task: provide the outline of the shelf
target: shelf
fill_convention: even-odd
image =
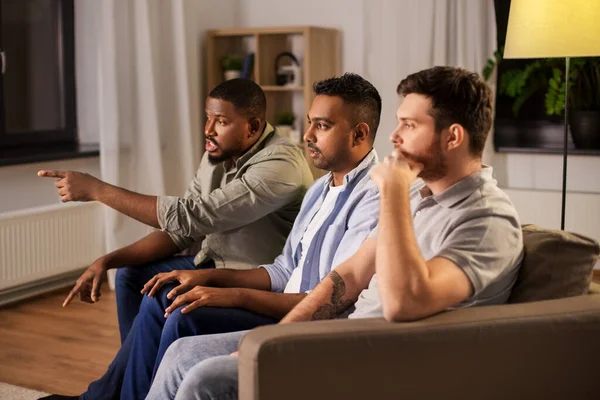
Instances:
[[[298,91],[302,91],[304,90],[304,86],[287,86],[267,85],[260,85],[264,92],[265,91],[269,91],[286,92],[291,91],[289,92]]]

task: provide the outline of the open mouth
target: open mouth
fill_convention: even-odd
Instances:
[[[217,150],[218,150],[218,146],[213,142],[211,140],[207,139],[205,145],[205,150],[209,152],[213,152]]]

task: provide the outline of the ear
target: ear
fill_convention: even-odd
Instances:
[[[446,144],[446,150],[452,150],[460,147],[463,143],[467,143],[468,139],[467,138],[467,133],[462,125],[458,124],[452,124],[448,129],[447,133]]]
[[[249,132],[249,136],[250,138],[260,134],[261,133],[260,129],[262,124],[260,118],[254,117],[248,121]]]
[[[366,141],[367,141],[370,135],[370,128],[368,124],[364,122],[360,122],[353,130],[352,135],[353,135],[352,140],[352,145],[353,147],[357,146]]]

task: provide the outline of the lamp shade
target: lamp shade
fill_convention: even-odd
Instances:
[[[584,57],[600,55],[600,0],[512,0],[510,8],[507,32],[504,53],[504,58],[540,58],[563,57]]]

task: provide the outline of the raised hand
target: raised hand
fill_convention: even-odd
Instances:
[[[409,165],[409,164],[400,152],[394,151],[392,155],[386,157],[382,162],[371,169],[370,174],[372,179],[377,186],[381,189],[385,186],[393,185],[394,186],[400,185],[404,187],[410,186],[415,180],[423,168],[422,164]]]
[[[77,201],[86,202],[96,200],[98,192],[105,183],[86,173],[70,171],[42,170],[38,172],[38,176],[42,177],[57,178],[55,184],[62,202]]]

